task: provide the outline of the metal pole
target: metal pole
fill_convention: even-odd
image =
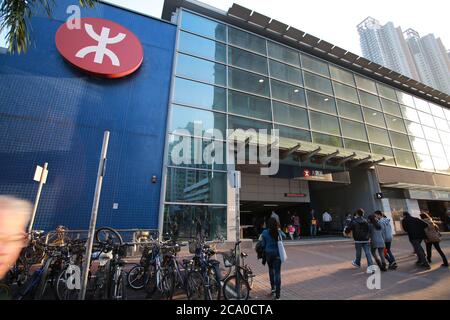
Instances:
[[[48,167],[48,163],[46,162],[44,165],[41,175],[39,183],[39,185],[35,201],[29,226],[28,231],[28,233],[30,233],[32,229],[34,224],[35,218],[39,203],[42,191],[46,176],[46,172]]]
[[[87,284],[88,280],[89,268],[91,260],[92,250],[96,225],[100,195],[101,195],[102,184],[106,166],[106,157],[108,148],[110,132],[105,130],[104,135],[102,149],[99,164],[96,185],[94,198],[92,208],[91,215],[91,219],[89,229],[88,237],[84,261],[83,266],[80,292],[79,296],[79,300],[84,300],[86,292]]]
[[[241,240],[240,237],[240,192],[239,188],[235,188],[235,200],[236,222],[236,242],[238,242]],[[237,286],[236,291],[237,299],[240,299],[240,283],[241,281],[240,276],[240,272],[239,268],[240,264],[240,244],[238,244],[236,248],[236,284]]]

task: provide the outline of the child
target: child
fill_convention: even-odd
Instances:
[[[294,241],[294,234],[296,230],[294,226],[293,225],[289,225],[288,227],[289,235],[292,241],[293,239]]]

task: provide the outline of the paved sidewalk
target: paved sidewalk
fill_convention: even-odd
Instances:
[[[393,251],[396,256],[399,267],[396,271],[389,271],[381,274],[381,290],[369,290],[366,285],[367,280],[370,275],[366,274],[366,261],[363,257],[362,263],[363,267],[359,270],[352,267],[351,262],[355,255],[353,243],[348,241],[332,243],[316,244],[311,246],[290,244],[286,246],[288,260],[282,267],[282,290],[281,299],[288,300],[369,299],[394,299],[399,300],[422,299],[450,299],[450,268],[440,268],[442,262],[438,253],[433,248],[433,261],[431,270],[425,270],[415,266],[416,257],[412,254],[413,250],[406,237],[395,237],[393,245]],[[267,266],[263,266],[256,258],[254,252],[249,252],[250,256],[248,262],[252,267],[256,274],[254,289],[251,293],[252,299],[270,299],[271,297],[267,294],[270,290]],[[450,239],[440,242],[446,255],[450,258]]]

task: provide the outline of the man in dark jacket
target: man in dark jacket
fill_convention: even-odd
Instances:
[[[364,209],[357,209],[355,218],[354,218],[345,229],[345,233],[348,234],[352,232],[355,243],[356,255],[356,259],[352,261],[352,265],[360,269],[361,263],[361,258],[362,254],[361,252],[363,249],[368,263],[367,273],[374,273],[373,262],[370,250],[369,239],[369,228],[367,220],[363,217],[364,215]]]
[[[402,226],[404,230],[408,235],[410,243],[411,243],[418,258],[417,264],[430,270],[430,266],[426,259],[425,253],[420,243],[426,238],[425,229],[428,225],[420,219],[413,217],[407,212],[403,212],[404,219],[402,221]]]

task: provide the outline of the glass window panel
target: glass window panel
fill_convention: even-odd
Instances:
[[[229,47],[229,64],[252,71],[264,74],[268,74],[267,62],[267,58],[233,47]]]
[[[382,110],[381,108],[381,104],[379,99],[378,96],[373,95],[359,90],[358,89],[361,102],[362,105],[373,108],[380,111]]]
[[[405,120],[406,127],[408,132],[408,134],[412,135],[416,137],[425,138],[425,136],[421,125],[417,123]]]
[[[331,78],[350,85],[355,87],[355,82],[354,78],[353,73],[350,72],[334,66],[333,65],[329,65],[330,68]]]
[[[190,13],[183,10],[182,17],[181,28],[204,36],[222,41],[226,41],[226,26],[210,20]]]
[[[272,93],[272,98],[277,99],[287,102],[303,106],[306,106],[306,101],[304,89],[274,80],[271,81]]]
[[[268,133],[272,128],[272,124],[270,123],[253,120],[235,116],[228,116],[228,123],[229,129],[235,129],[233,130],[240,129],[244,130],[253,129],[257,130],[260,129],[264,129],[269,130]]]
[[[417,98],[418,97],[413,97],[414,102],[417,109],[427,113],[431,113],[431,111],[427,101]]]
[[[431,155],[434,156],[441,157],[445,157],[445,152],[443,147],[440,143],[432,142],[429,141],[428,144],[430,152]]]
[[[413,168],[416,168],[416,166],[414,158],[412,153],[407,151],[400,150],[394,149],[395,158],[398,165],[401,166]]]
[[[336,107],[335,99],[332,97],[323,95],[315,92],[310,91],[306,90],[307,96],[308,106],[311,108],[316,110],[334,114],[337,114]]]
[[[367,130],[369,138],[369,141],[374,143],[383,145],[390,146],[390,142],[388,134],[389,133],[385,130],[369,126],[367,126]]]
[[[405,106],[401,106],[401,108],[404,119],[416,122],[420,122],[419,117],[416,110]]]
[[[440,131],[450,131],[450,128],[447,121],[443,119],[435,117],[434,116],[434,120],[436,124],[436,126],[439,130]]]
[[[405,135],[390,131],[391,142],[393,147],[402,149],[406,149],[411,150],[411,148],[408,137],[409,136]]]
[[[442,143],[450,145],[450,134],[449,132],[439,131],[439,134],[441,138]]]
[[[409,137],[410,139],[411,144],[412,148],[413,151],[424,154],[429,154],[428,144],[427,144],[426,140],[420,138],[414,137]]]
[[[382,155],[390,157],[393,157],[394,155],[392,149],[388,147],[372,144],[371,143],[372,152],[375,154]]]
[[[281,138],[295,139],[296,140],[311,142],[311,134],[309,131],[298,129],[283,126],[277,125],[274,127],[279,130],[279,134]]]
[[[368,91],[372,93],[377,94],[377,91],[376,87],[375,82],[364,77],[358,76],[360,75],[355,75],[356,83],[357,87],[364,90]]]
[[[177,129],[181,129],[188,130],[190,134],[194,135],[194,127],[202,136],[204,131],[211,129],[218,129],[225,133],[226,127],[226,116],[223,114],[191,108],[173,105],[172,108],[172,113],[170,131],[173,132]]]
[[[301,70],[287,65],[282,63],[277,62],[273,60],[269,60],[270,70],[270,77],[275,78],[289,82],[299,85],[303,85]]]
[[[438,131],[435,129],[434,129],[427,127],[423,127],[423,128],[425,135],[426,139],[431,141],[440,142],[440,139]]]
[[[450,121],[450,109],[446,108],[443,108],[443,110],[445,114],[446,119],[449,121]]]
[[[394,89],[388,87],[379,83],[377,83],[378,91],[380,96],[396,101],[397,101],[397,97]]]
[[[303,128],[309,128],[309,124],[308,115],[306,110],[302,108],[296,107],[275,101],[273,101],[274,122],[276,122]]]
[[[343,143],[341,138],[340,137],[332,136],[314,132],[312,132],[313,140],[314,143],[317,143],[332,146],[339,147],[343,147]]]
[[[247,32],[243,31],[230,27],[228,29],[228,39],[229,43],[261,54],[266,55],[266,41],[262,38],[254,35]]]
[[[309,56],[302,54],[301,57],[302,62],[302,66],[303,68],[325,76],[330,77],[329,69],[328,68],[328,64],[324,62]]]
[[[279,45],[269,41],[267,44],[268,44],[268,49],[269,57],[294,65],[300,67],[300,61],[299,54],[297,51],[284,46]]]
[[[400,117],[402,116],[401,110],[399,104],[387,99],[381,98],[382,106],[383,106],[383,110],[385,113],[389,113]]]
[[[367,135],[364,124],[357,122],[341,119],[342,135],[345,137],[361,140],[363,140],[367,141]]]
[[[419,154],[415,153],[414,155],[416,160],[417,165],[419,169],[427,170],[431,170],[434,171],[434,167],[433,162],[431,156],[423,154]]]
[[[215,41],[206,39],[202,37],[196,36],[186,32],[180,32],[179,47],[179,51],[205,58],[221,62],[226,62],[226,45]]]
[[[357,151],[361,151],[365,152],[370,153],[370,148],[368,143],[366,143],[359,141],[348,139],[344,139],[345,148],[348,149],[356,150]]]
[[[422,112],[418,112],[420,121],[422,124],[431,127],[435,127],[435,125],[433,117],[429,114]]]
[[[385,114],[385,117],[388,129],[389,129],[402,132],[402,133],[406,133],[406,128],[403,120],[404,119],[395,117]]]
[[[201,169],[220,170],[227,170],[226,159],[226,146],[224,142],[220,141],[215,141],[182,136],[169,135],[169,141],[168,164],[172,166],[188,167]],[[211,159],[203,157],[204,152],[211,156]],[[195,152],[195,145],[199,146],[200,152]],[[181,147],[187,143],[190,147],[185,149]],[[187,141],[183,140],[187,138]],[[210,152],[206,150],[212,150]],[[185,151],[188,154],[184,154]]]
[[[185,30],[191,31],[206,37],[216,39],[222,41],[226,41],[226,29],[225,25],[210,20],[193,14],[186,11],[183,11],[181,24],[181,28]]]
[[[434,157],[432,157],[433,161],[436,171],[443,172],[447,173],[450,172],[450,169],[448,161],[444,158]]]
[[[226,89],[210,85],[200,83],[179,78],[176,78],[175,82],[174,99],[174,103],[184,104],[215,110],[226,111]]]
[[[344,117],[359,121],[363,121],[362,113],[360,105],[356,105],[345,101],[339,100],[337,100],[337,105],[339,112],[340,117]]]
[[[168,168],[167,175],[167,181],[173,181],[173,184],[166,191],[166,202],[181,202],[202,203],[227,204],[227,174],[220,172],[203,171],[195,170],[190,170],[178,168]]]
[[[338,119],[339,118],[328,115],[310,111],[310,113],[311,129],[331,134],[341,135]]]
[[[229,105],[228,112],[234,113],[245,116],[257,118],[270,121],[272,120],[271,104],[269,99],[266,99],[259,97],[238,92],[229,90]]]
[[[268,78],[233,68],[229,68],[229,86],[232,88],[244,91],[269,97],[269,83]]]
[[[444,110],[441,106],[431,103],[429,103],[429,104],[431,111],[431,112],[434,116],[439,117],[445,119],[445,114]]]
[[[304,72],[304,77],[305,87],[311,89],[322,92],[332,95],[333,93],[331,82],[330,80],[307,72]]]
[[[359,103],[358,95],[356,89],[352,87],[341,84],[333,81],[333,84],[335,92],[336,97],[339,98],[350,101],[350,102]]]
[[[363,108],[364,118],[365,118],[365,122],[369,124],[382,127],[386,127],[385,121],[382,112],[377,111],[372,109],[367,108]]]
[[[221,206],[175,205],[165,205],[164,210],[164,221],[163,230],[164,234],[174,229],[173,225],[177,225],[177,235],[179,240],[189,240],[193,239],[198,235],[196,219],[202,217],[207,224],[209,230],[205,240],[213,240],[220,236],[226,239],[227,235],[227,208]]]
[[[226,68],[224,65],[196,58],[186,55],[182,54],[178,54],[177,69],[176,74],[182,76],[214,84],[225,86],[226,84]]]
[[[396,91],[397,93],[398,101],[402,104],[407,105],[405,106],[415,107],[414,100],[413,102],[413,97],[410,95],[400,91]]]

